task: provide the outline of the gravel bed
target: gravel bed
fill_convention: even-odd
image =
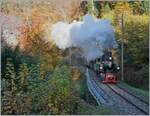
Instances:
[[[148,114],[149,110],[149,105],[145,103],[136,97],[135,97],[121,89],[116,86],[117,85],[112,84],[108,84],[109,88],[110,87],[120,95],[130,102],[131,103],[135,105],[137,107],[143,111]]]
[[[119,114],[124,115],[143,115],[144,113],[135,107],[135,106],[128,102],[124,99],[118,95],[114,92],[105,84],[100,83],[100,79],[98,79],[96,75],[91,71],[88,71],[91,73],[89,73],[91,77],[91,78],[95,78],[94,81],[95,79],[95,83],[99,88],[100,89],[104,91],[104,93],[98,93],[101,94],[101,95],[105,93],[105,96],[107,96],[108,100],[110,103],[111,104],[106,104],[107,108],[108,107]]]
[[[135,96],[136,96],[144,101],[148,104],[149,104],[149,97],[147,94],[147,96],[142,94],[142,93],[137,90],[136,89],[126,85],[127,84],[122,83],[118,83],[117,86],[126,91],[134,95]]]

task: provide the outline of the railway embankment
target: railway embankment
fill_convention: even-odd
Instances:
[[[128,114],[133,115],[145,115],[149,114],[149,103],[145,100],[143,100],[143,97],[139,96],[136,91],[133,90],[135,89],[130,90],[120,83],[115,85],[113,84],[102,84],[101,81],[100,77],[99,77],[92,71],[88,69],[87,70],[87,85],[89,90],[93,96],[96,100],[99,105],[102,105],[107,106],[107,107],[115,112],[115,114],[119,114],[124,115]],[[145,98],[147,97],[145,96],[144,96]]]

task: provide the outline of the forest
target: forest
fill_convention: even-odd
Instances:
[[[91,1],[77,0],[0,0],[1,9],[0,14],[1,60],[1,114],[6,115],[49,115],[78,114],[82,115],[91,114],[110,114],[114,113],[104,106],[98,106],[89,92],[86,83],[86,79],[84,65],[83,66],[84,59],[79,59],[73,56],[76,53],[73,51],[81,51],[76,48],[68,48],[64,50],[58,48],[52,40],[51,33],[51,29],[52,25],[59,21],[62,21],[70,23],[74,21],[80,21],[84,15],[88,13],[99,19],[106,19],[110,20],[115,32],[115,36],[118,46],[118,47],[115,51],[119,64],[121,64],[121,43],[123,38],[124,48],[124,83],[147,93],[149,92],[149,1],[145,0],[141,1],[140,0],[134,1],[95,1],[92,5]],[[122,15],[124,15],[124,33],[122,33],[122,28],[120,24]],[[122,75],[120,71],[118,75]],[[92,6],[94,4],[94,11]]]

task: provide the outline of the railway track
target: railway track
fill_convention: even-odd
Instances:
[[[146,104],[144,100],[144,103],[143,100],[136,96],[128,92],[123,89],[122,89],[115,85],[111,84],[107,84],[108,87],[118,95],[128,102],[134,106],[138,109],[145,114],[149,114],[149,105],[146,101]]]
[[[117,105],[116,108],[117,109],[118,107],[118,109],[120,108],[121,113],[119,114],[148,114],[149,112],[149,104],[137,96],[136,96],[129,92],[125,90],[120,88],[116,85],[106,84],[100,84],[98,78],[96,78],[94,72],[93,74],[91,73],[90,75],[88,74],[87,82],[88,88],[91,93],[96,100],[99,105],[102,104],[107,106],[111,108],[112,105],[115,109],[115,106],[113,105]],[[92,75],[93,77],[93,78],[91,77]],[[123,103],[118,103],[121,102]],[[90,72],[92,72],[91,70]]]
[[[104,98],[102,94],[101,95],[98,93],[103,93],[104,92],[100,90],[97,86],[97,83],[96,85],[92,79],[91,79],[87,68],[87,85],[90,92],[92,94],[96,101],[97,101],[98,105],[106,104],[107,100]]]
[[[128,91],[130,90],[123,88],[125,87],[121,87],[121,86],[117,84],[116,86],[124,91],[129,94],[135,97],[146,104],[149,105],[149,102],[145,99],[140,96],[139,96],[134,93],[135,94],[131,93],[134,91]]]
[[[102,88],[100,87],[98,81],[96,81],[94,77],[92,79],[88,74],[87,76],[87,82],[88,88],[91,93],[96,100],[98,104],[99,105],[112,106],[113,104],[113,102],[109,99],[110,97],[110,95],[106,94],[106,91]]]

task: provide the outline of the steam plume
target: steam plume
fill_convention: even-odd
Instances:
[[[59,22],[53,25],[51,34],[52,38],[56,44],[60,49],[65,49],[71,47],[79,47],[83,49],[84,55],[87,59],[88,61],[91,60],[92,60],[102,55],[103,53],[103,49],[108,48],[113,48],[117,47],[117,45],[114,36],[114,31],[109,21],[107,20],[98,19],[94,19],[93,17],[88,14],[87,13],[84,17],[83,15],[83,21],[73,22],[70,24],[69,24],[65,22]]]

